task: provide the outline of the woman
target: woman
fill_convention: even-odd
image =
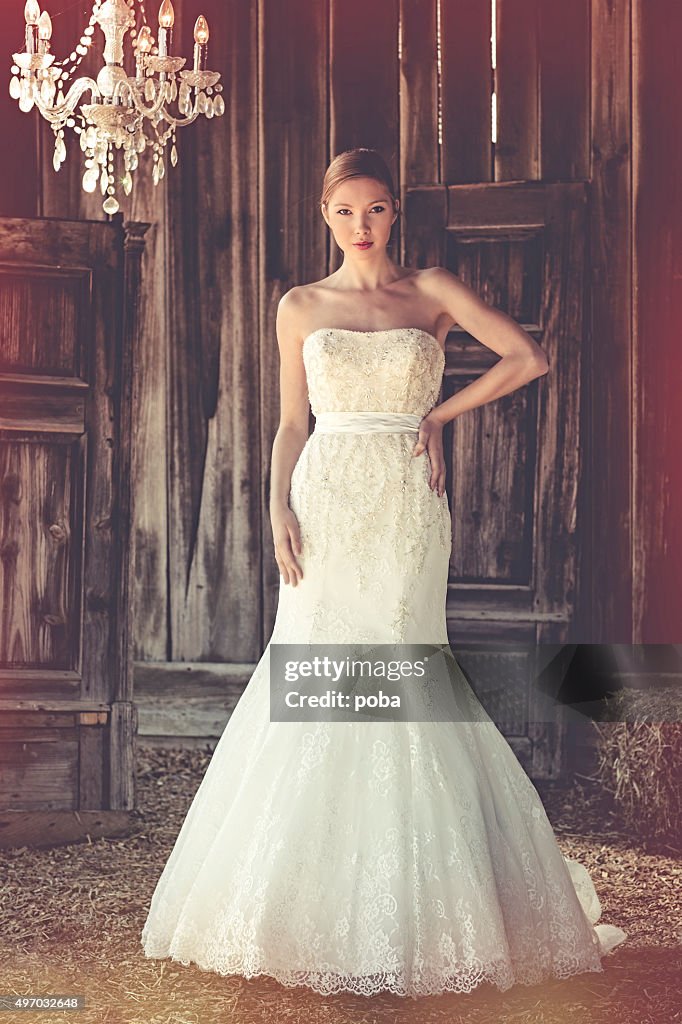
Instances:
[[[281,418],[272,453],[270,513],[281,582],[273,635],[219,741],[154,893],[141,941],[147,957],[168,957],[223,974],[270,975],[286,985],[305,984],[319,992],[394,993],[413,996],[468,990],[485,981],[501,988],[602,969],[601,957],[626,937],[622,929],[598,924],[600,905],[586,869],[562,856],[536,789],[448,653],[445,602],[451,535],[442,444],[443,425],[462,413],[520,387],[549,369],[541,349],[512,319],[485,304],[444,268],[409,270],[394,265],[385,250],[399,207],[388,168],[377,152],[360,148],[337,155],[325,177],[320,209],[345,257],[339,269],[321,281],[291,289],[278,303],[277,332],[281,356]],[[313,645],[324,654],[336,644],[426,645],[434,655],[424,678],[395,685],[404,716],[357,711],[358,694],[377,697],[376,681],[363,691],[356,678],[333,692],[357,707],[323,716],[286,711],[293,690],[301,702],[301,680],[283,687],[269,655],[290,644]],[[480,379],[437,406],[444,366],[444,339],[454,321],[502,356]],[[308,437],[308,402],[317,420]]]

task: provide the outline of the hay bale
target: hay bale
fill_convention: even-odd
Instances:
[[[673,721],[657,722],[635,720],[594,723],[598,731],[597,748],[598,765],[597,777],[603,788],[611,797],[615,808],[624,825],[648,845],[655,846],[664,841],[678,851],[682,848],[682,803],[679,784],[682,780],[682,723]]]

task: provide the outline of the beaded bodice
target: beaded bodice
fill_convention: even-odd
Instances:
[[[342,328],[320,328],[306,337],[303,344],[303,358],[307,376],[309,399],[313,413],[355,411],[406,412],[424,416],[435,404],[440,390],[444,366],[444,354],[435,337],[420,328],[403,327],[371,331],[358,331]]]

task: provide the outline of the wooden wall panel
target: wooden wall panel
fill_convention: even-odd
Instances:
[[[134,574],[132,589],[133,657],[137,660],[165,660],[170,642],[168,627],[169,616],[168,565],[169,552],[168,479],[171,471],[168,430],[169,355],[173,309],[168,281],[168,180],[181,169],[167,166],[167,173],[156,187],[140,161],[132,192],[126,200],[130,219],[148,224],[141,256],[137,345],[133,370],[135,391],[133,412],[135,445],[132,468],[135,511],[133,526]]]
[[[150,223],[142,265],[142,328],[136,375],[138,394],[136,497],[135,657],[140,660],[248,661],[257,657],[274,620],[279,579],[273,555],[267,501],[271,447],[278,420],[278,354],[273,320],[280,295],[294,284],[317,279],[340,263],[316,204],[327,159],[351,145],[373,145],[387,157],[412,225],[413,248],[405,262],[445,263],[444,238],[430,230],[448,184],[526,179],[590,181],[591,327],[575,323],[575,337],[582,346],[582,442],[586,469],[577,518],[584,537],[583,638],[625,640],[631,636],[633,585],[637,607],[634,633],[660,628],[673,608],[674,583],[667,544],[674,535],[676,486],[667,443],[676,426],[672,400],[660,381],[650,351],[673,358],[660,339],[675,337],[674,309],[665,308],[679,271],[668,208],[647,205],[649,195],[677,195],[665,169],[675,164],[667,139],[657,159],[658,178],[651,168],[652,141],[665,138],[665,98],[674,92],[670,60],[657,65],[656,52],[666,53],[664,33],[678,18],[670,3],[653,13],[634,0],[636,43],[643,48],[635,71],[654,91],[636,86],[640,193],[631,190],[631,0],[615,4],[602,0],[497,0],[497,69],[491,69],[491,4],[477,0],[378,0],[369,11],[357,0],[297,0],[285,7],[271,0],[251,4],[210,2],[209,64],[224,72],[226,116],[178,130],[179,163],[155,189],[141,162],[131,198],[121,203],[126,218]],[[58,174],[52,168],[53,133],[40,121],[42,186],[37,207],[46,216],[104,219],[99,193],[89,197],[81,190],[82,157],[75,137],[68,137],[68,159]],[[630,308],[632,202],[640,207],[646,252],[636,267],[651,303],[636,300],[643,347],[635,351]],[[54,50],[64,57],[81,31],[87,16],[75,5],[54,16]],[[196,4],[177,0],[174,46],[189,55]],[[32,146],[38,119],[16,111],[24,142]],[[498,97],[498,143],[493,153],[490,104],[493,87]],[[396,228],[391,253],[398,260],[400,240]],[[638,446],[633,477],[630,466],[636,437]],[[637,493],[636,524],[633,528],[632,494]],[[612,524],[605,544],[602,523]],[[88,56],[80,71],[95,67]]]
[[[140,325],[135,371],[136,400],[135,411],[136,465],[133,484],[137,506],[134,526],[135,576],[133,587],[134,658],[164,660],[170,641],[168,630],[168,541],[167,474],[169,469],[166,412],[168,394],[167,351],[169,346],[166,235],[167,189],[169,178],[180,170],[167,165],[167,174],[156,187],[151,180],[151,153],[149,149],[139,156],[139,167],[133,175],[133,191],[127,198],[121,189],[117,195],[124,220],[149,223],[143,248],[139,305]],[[40,182],[36,200],[41,216],[106,221],[100,190],[90,195],[82,190],[83,156],[76,134],[66,130],[67,158],[58,173],[51,166],[55,135],[42,117],[38,126]],[[52,50],[59,60],[69,55],[89,17],[79,4],[53,15]],[[101,57],[102,34],[97,26],[94,38],[97,42],[82,61],[76,73],[96,76]],[[190,53],[190,39],[177,33],[176,39],[183,52]],[[177,23],[183,18],[179,3],[175,4]]]
[[[327,120],[329,24],[326,6],[313,0],[293,0],[284,7],[278,0],[261,0],[259,13],[262,60],[258,100],[262,148],[259,161],[260,207],[259,251],[262,282],[260,308],[254,340],[260,352],[260,460],[262,527],[261,539],[263,608],[262,645],[269,639],[277,606],[280,576],[275,560],[269,512],[269,488],[272,445],[279,421],[279,353],[275,328],[276,309],[280,298],[291,286],[317,280],[326,276],[330,233],[319,208],[319,198],[329,151],[329,137]],[[255,473],[258,461],[251,462]]]
[[[6,4],[2,12],[3,30],[3,86],[0,90],[0,129],[4,139],[11,139],[11,145],[4,146],[0,168],[0,216],[33,218],[38,214],[39,178],[39,160],[36,138],[38,127],[38,116],[35,110],[27,114],[20,110],[17,101],[10,96],[8,91],[11,54],[23,48],[25,36],[24,4],[16,3]]]
[[[441,181],[450,184],[491,181],[493,177],[491,133],[491,4],[480,0],[440,0],[440,27],[442,62],[442,156]]]
[[[438,125],[439,95],[437,37],[437,0],[401,0],[400,7],[400,174],[402,190],[414,185],[437,184],[440,180],[440,151]]]
[[[539,45],[539,19],[538,6],[549,5],[553,8],[557,6],[556,0],[496,0],[496,66],[494,72],[494,84],[496,96],[496,142],[494,148],[494,181],[533,180],[540,178],[540,150],[539,127],[540,104]]]
[[[631,60],[630,0],[617,4],[602,0],[592,0],[592,48],[590,226],[591,313],[583,342],[583,386],[584,473],[579,513],[583,534],[583,577],[581,638],[586,642],[628,642],[631,637],[632,599],[632,520],[631,499],[632,405],[631,242],[631,111],[630,104]]]
[[[539,43],[537,55],[541,99],[539,112],[540,176],[543,181],[560,181],[588,179],[590,171],[590,0],[574,0],[570,3],[560,0],[539,0]]]
[[[82,502],[78,443],[60,438],[55,441],[4,440],[0,448],[0,473],[4,494],[1,536],[4,556],[1,575],[3,598],[0,614],[0,661],[1,665],[70,670],[78,669],[80,591],[72,585],[82,574],[82,525],[79,514]],[[48,401],[57,406],[60,400],[52,394]],[[7,412],[1,426],[9,426],[10,418]]]
[[[258,66],[257,6],[236,0],[213,0],[202,7],[211,31],[207,64],[221,73],[226,109],[223,118],[201,119],[178,133],[179,165],[168,172],[169,205],[168,236],[170,326],[169,337],[169,559],[170,623],[168,659],[228,661],[255,659],[261,648],[259,593],[261,584],[261,494],[257,482],[261,460],[258,442],[259,349],[257,331],[260,292],[257,104]],[[176,36],[180,49],[189,45],[197,7],[189,1],[182,6]]]
[[[373,0],[370,10],[364,0],[330,0],[329,105],[330,129],[330,158],[349,148],[363,146],[377,149],[388,163],[396,190],[400,190],[399,114],[398,81],[399,0]],[[398,219],[394,224],[388,251],[394,259],[399,260],[400,244],[400,225]],[[342,261],[337,247],[333,242],[330,257],[330,271],[336,269]]]
[[[633,534],[634,570],[633,593],[633,630],[636,641],[652,644],[677,644],[682,642],[682,461],[680,454],[682,423],[680,338],[682,330],[682,190],[679,179],[682,162],[682,108],[680,103],[678,42],[682,31],[682,7],[668,0],[653,4],[635,0],[633,20],[635,64],[633,141],[634,291],[635,341],[633,355],[633,471],[634,511]],[[623,138],[613,159],[619,183],[625,181],[626,142]],[[626,254],[622,254],[617,265],[620,269]]]

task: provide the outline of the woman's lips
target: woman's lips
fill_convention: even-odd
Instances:
[[[354,246],[360,249],[368,249],[374,243],[370,242],[364,242],[362,243],[353,243]]]

